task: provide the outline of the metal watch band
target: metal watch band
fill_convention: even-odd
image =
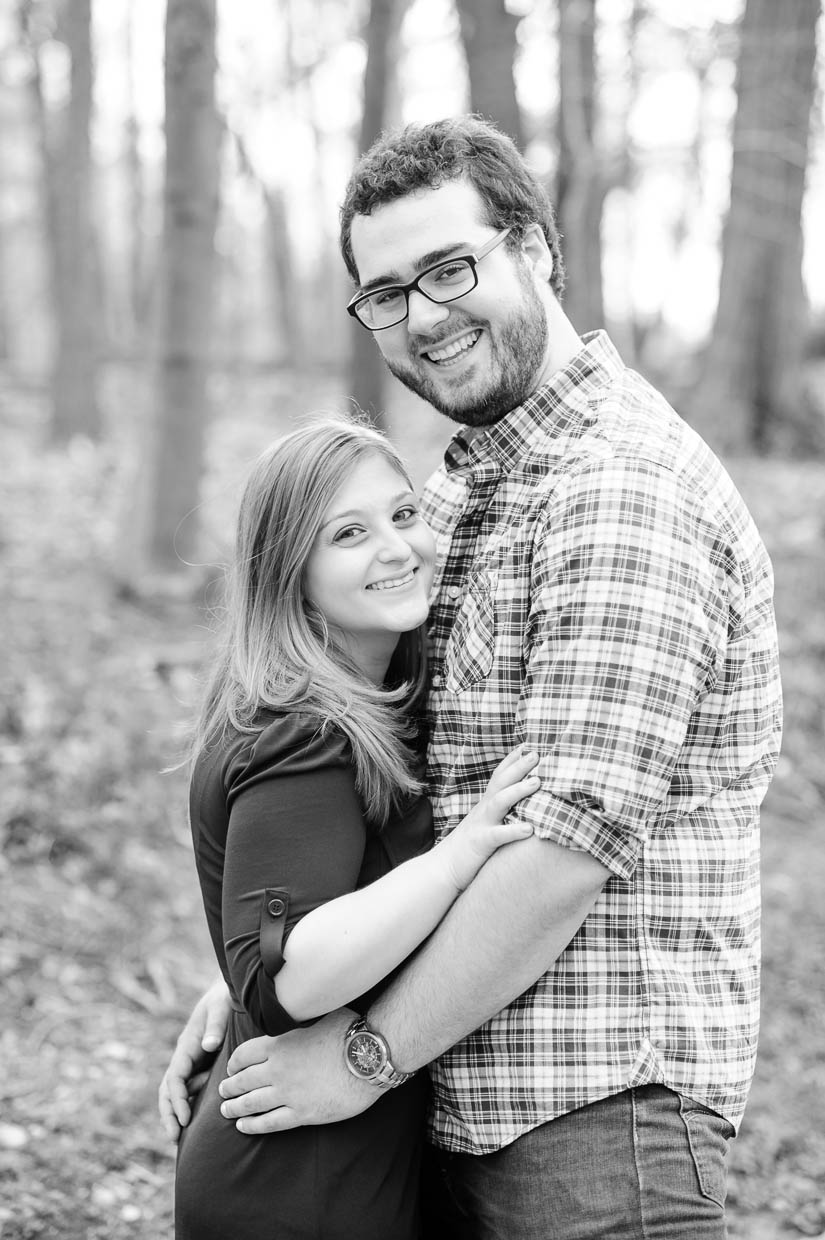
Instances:
[[[386,1040],[381,1034],[370,1028],[365,1018],[360,1017],[353,1020],[345,1034],[345,1061],[349,1070],[357,1077],[370,1083],[381,1089],[390,1089],[402,1084],[414,1076],[416,1072],[402,1072],[394,1068],[389,1057],[389,1048]],[[353,1039],[360,1033],[366,1033],[381,1046],[384,1053],[384,1062],[374,1073],[366,1074],[358,1070],[352,1063],[348,1052]]]

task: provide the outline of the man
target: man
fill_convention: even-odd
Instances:
[[[542,789],[517,807],[534,828],[533,837],[498,851],[428,941],[367,1012],[367,1048],[401,1074],[430,1065],[434,1089],[430,1134],[440,1166],[444,1233],[486,1240],[678,1236],[709,1240],[724,1237],[725,1150],[741,1119],[754,1063],[758,999],[758,816],[778,753],[781,711],[770,563],[741,499],[713,454],[646,382],[625,368],[603,332],[580,339],[561,309],[562,265],[551,205],[509,140],[478,118],[464,118],[404,130],[380,140],[355,168],[342,211],[342,251],[358,290],[348,308],[374,336],[392,374],[461,426],[424,495],[425,512],[438,537],[439,567],[431,628],[429,780],[438,830],[448,830],[473,804],[498,758],[520,740],[541,753]],[[340,1012],[279,1039],[256,1039],[237,1050],[222,1088],[224,1114],[248,1133],[337,1120],[371,1105],[380,1086],[343,1055],[352,1013]],[[160,1095],[167,1120],[186,1119],[184,1079],[195,1066],[204,1029],[222,1030],[217,991],[190,1018]]]

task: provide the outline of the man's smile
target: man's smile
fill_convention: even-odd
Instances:
[[[422,351],[421,355],[430,362],[440,365],[451,363],[468,352],[474,347],[481,335],[481,329],[471,329],[454,338],[445,344],[441,344],[426,351]]]

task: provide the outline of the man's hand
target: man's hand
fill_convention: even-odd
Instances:
[[[202,1088],[208,1069],[225,1036],[230,1010],[229,995],[223,979],[219,978],[199,1000],[180,1035],[174,1052],[159,1087],[158,1104],[162,1125],[171,1140],[177,1142],[182,1128],[188,1124],[191,1114],[190,1100]]]
[[[345,1033],[356,1013],[347,1009],[339,1009],[306,1028],[296,1029],[277,1037],[261,1037],[244,1042],[233,1054],[228,1065],[229,1076],[218,1087],[224,1101],[220,1110],[227,1119],[237,1119],[237,1130],[247,1134],[266,1134],[302,1126],[335,1122],[363,1112],[380,1096],[380,1089],[370,1083],[357,1080],[346,1068],[343,1054]]]

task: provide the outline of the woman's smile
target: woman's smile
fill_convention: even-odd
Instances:
[[[418,570],[414,568],[400,577],[389,579],[384,579],[380,581],[369,584],[366,588],[372,590],[389,590],[396,589],[414,582],[415,574]]]

